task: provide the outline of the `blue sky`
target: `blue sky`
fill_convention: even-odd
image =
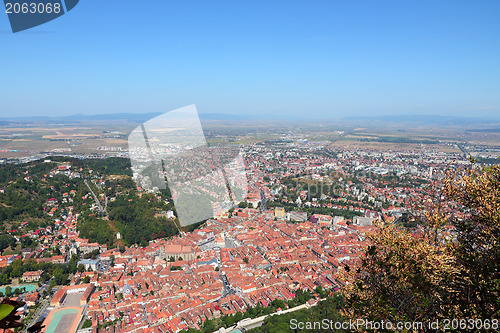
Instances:
[[[11,33],[7,15],[0,12],[0,116],[21,116],[44,115],[163,112],[194,103],[200,113],[217,113],[295,116],[318,118],[333,118],[346,115],[429,114],[493,117],[500,115],[500,4],[497,0],[469,1],[292,1],[86,0],[82,0],[71,12],[47,24],[16,34]]]

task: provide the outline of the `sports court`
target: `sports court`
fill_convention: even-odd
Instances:
[[[30,292],[36,290],[37,288],[37,286],[35,285],[10,285],[11,289],[12,287],[12,293],[16,288],[21,289],[25,288],[26,292]],[[5,294],[7,285],[0,288],[0,293],[1,291],[4,295]]]
[[[82,308],[70,307],[72,308],[63,308],[58,310],[54,310],[50,312],[44,323],[46,327],[44,332],[48,333],[65,332],[75,332],[81,315]],[[48,325],[45,323],[50,323]]]

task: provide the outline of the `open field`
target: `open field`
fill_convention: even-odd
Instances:
[[[0,126],[0,158],[15,158],[28,157],[43,152],[61,152],[81,154],[97,153],[103,150],[113,150],[117,147],[124,149],[128,146],[126,138],[131,127],[130,125],[119,127],[113,125],[111,130],[109,126],[100,125],[76,126],[53,125],[49,124],[45,127],[15,126]]]
[[[448,153],[461,153],[463,147],[470,145],[476,146],[471,151],[490,153],[500,147],[500,130],[496,130],[492,124],[453,126],[430,124],[426,126],[420,124],[375,122],[371,124],[346,122],[316,122],[242,121],[216,121],[202,120],[207,144],[236,144],[249,145],[267,143],[271,144],[276,143],[285,145],[305,140],[338,149],[365,149],[402,151],[407,150],[429,150]],[[37,123],[15,124],[0,126],[0,159],[29,157],[42,153],[66,153],[78,155],[103,154],[113,156],[128,151],[128,134],[140,123],[113,121],[96,123],[60,124],[55,121],[42,124]]]
[[[405,151],[412,150],[416,151],[423,150],[435,150],[436,152],[455,153],[460,153],[460,149],[452,146],[446,146],[435,144],[427,144],[405,143],[372,142],[365,142],[353,140],[339,140],[332,143],[328,146],[332,148],[357,149],[370,149],[382,151]]]

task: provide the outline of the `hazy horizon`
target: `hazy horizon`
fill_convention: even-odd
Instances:
[[[428,121],[432,123],[445,122],[455,122],[465,124],[469,121],[472,123],[491,122],[489,121],[500,122],[500,115],[482,116],[477,116],[471,115],[463,116],[431,114],[389,114],[367,115],[346,115],[342,116],[326,115],[309,115],[307,114],[284,117],[280,115],[267,114],[261,115],[221,113],[213,113],[199,112],[200,118],[205,120],[238,121],[283,121],[307,121],[314,122],[331,121],[352,122],[374,120],[384,122],[409,122],[413,121],[418,122]],[[173,110],[163,112],[149,112],[107,113],[69,114],[62,116],[38,115],[40,116],[12,116],[0,115],[0,121],[9,122],[20,122],[41,121],[56,122],[60,121],[67,122],[89,120],[96,121],[100,120],[107,121],[118,120],[125,121],[140,122],[148,120]]]

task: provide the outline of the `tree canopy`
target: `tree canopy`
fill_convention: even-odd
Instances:
[[[364,318],[371,320],[402,321],[417,321],[424,322],[437,319],[460,318],[488,320],[497,319],[500,314],[500,172],[498,166],[480,168],[472,168],[449,172],[436,191],[441,202],[430,205],[426,214],[427,220],[422,232],[416,234],[389,224],[378,223],[378,231],[368,236],[370,244],[359,262],[341,269],[339,279],[344,282],[343,292],[346,300],[345,312],[351,319]],[[444,210],[443,207],[453,207],[453,210]],[[423,331],[432,331],[424,326]],[[482,328],[475,327],[476,332]]]

